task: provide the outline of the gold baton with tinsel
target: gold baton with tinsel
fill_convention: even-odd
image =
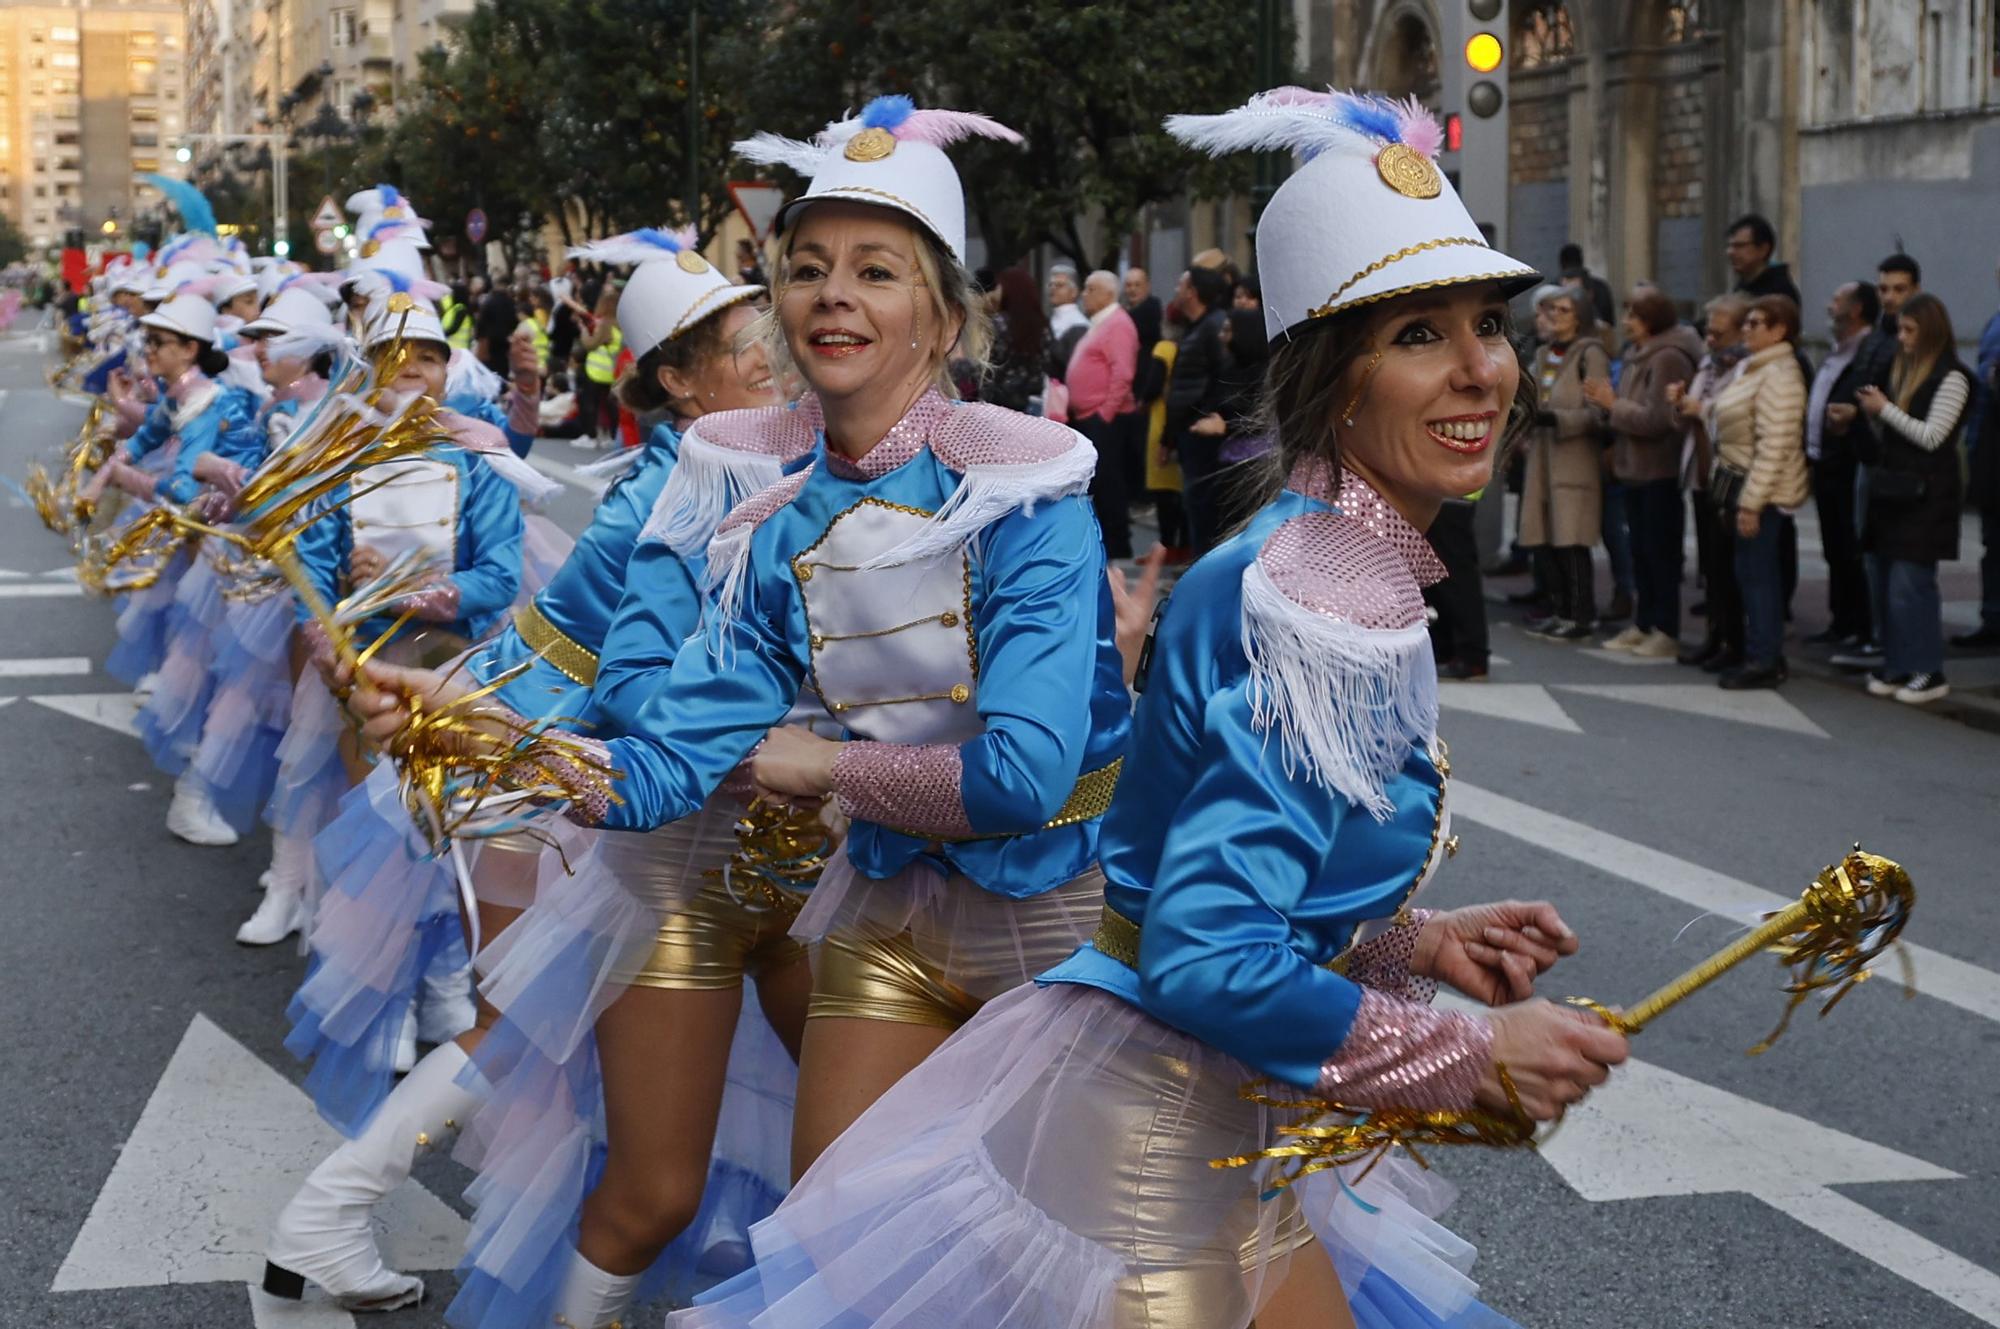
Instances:
[[[1594,1011],[1612,1027],[1629,1036],[1749,958],[1769,950],[1790,970],[1784,989],[1790,996],[1777,1028],[1748,1051],[1753,1056],[1768,1050],[1787,1029],[1795,1010],[1815,993],[1828,993],[1820,1015],[1828,1014],[1853,988],[1870,977],[1873,961],[1898,941],[1913,911],[1916,893],[1907,871],[1892,859],[1864,852],[1858,842],[1842,860],[1823,869],[1795,903],[1630,1007],[1619,1011],[1587,998],[1570,998],[1571,1003]],[[1266,1191],[1271,1194],[1321,1170],[1364,1162],[1360,1177],[1398,1146],[1427,1168],[1422,1149],[1435,1145],[1481,1144],[1493,1147],[1532,1147],[1536,1128],[1522,1109],[1505,1066],[1496,1068],[1512,1111],[1421,1112],[1403,1108],[1367,1109],[1309,1097],[1277,1098],[1266,1093],[1261,1083],[1245,1087],[1242,1097],[1270,1108],[1301,1110],[1302,1117],[1275,1129],[1280,1143],[1255,1153],[1211,1160],[1212,1168],[1234,1168],[1274,1159],[1281,1169]],[[1908,952],[1902,952],[1906,995],[1914,995]]]

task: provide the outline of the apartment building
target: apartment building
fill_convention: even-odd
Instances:
[[[137,183],[136,175],[171,162],[170,142],[184,127],[185,25],[181,0],[73,0],[69,3],[12,3],[0,0],[0,206],[33,245],[57,244],[71,228],[114,236],[159,195]]]

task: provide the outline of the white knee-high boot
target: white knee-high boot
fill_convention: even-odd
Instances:
[[[263,1289],[273,1295],[297,1300],[310,1280],[347,1310],[388,1311],[417,1303],[423,1296],[422,1280],[384,1267],[369,1221],[372,1207],[407,1178],[419,1149],[439,1147],[471,1118],[484,1098],[455,1082],[469,1060],[456,1043],[445,1043],[422,1060],[388,1097],[361,1135],[344,1143],[317,1167],[279,1215],[268,1244]]]
[[[273,835],[272,865],[262,877],[265,893],[253,915],[236,932],[236,942],[246,945],[261,946],[274,944],[302,930],[307,922],[305,901],[306,875],[309,868],[310,842],[278,832]]]
[[[572,1251],[570,1264],[557,1298],[553,1324],[561,1329],[624,1329],[621,1320],[635,1293],[641,1275],[620,1276],[608,1273],[594,1265],[579,1253]]]

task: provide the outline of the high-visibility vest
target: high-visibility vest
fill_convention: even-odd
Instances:
[[[614,323],[608,340],[603,344],[589,351],[585,363],[585,373],[589,381],[600,384],[611,384],[616,378],[616,362],[623,345],[621,331]]]
[[[529,331],[534,347],[538,364],[546,368],[548,364],[550,345],[550,337],[547,329],[538,318],[530,315],[517,327],[517,332],[524,328]]]
[[[446,334],[448,343],[453,347],[469,349],[473,339],[473,321],[466,306],[448,295],[442,303],[441,324]]]

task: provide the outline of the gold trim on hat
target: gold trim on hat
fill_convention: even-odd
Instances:
[[[871,195],[886,200],[915,218],[950,248],[941,228],[918,206],[899,196],[884,190],[859,185],[841,184],[833,187],[823,194],[803,196],[789,206],[801,208],[815,202],[841,198],[854,194]]]
[[[1400,249],[1366,266],[1344,282],[1330,295],[1325,303],[1308,311],[1307,318],[1326,317],[1338,309],[1341,296],[1361,281],[1393,263],[1429,251],[1456,246],[1488,247],[1481,237],[1447,237],[1423,242]],[[1359,304],[1414,290],[1448,284],[1506,277],[1517,273],[1457,275],[1440,281],[1422,283],[1375,295],[1354,303]]]
[[[653,346],[661,345],[680,336],[697,323],[736,303],[754,298],[763,293],[764,287],[728,284],[713,287],[698,297],[688,308],[670,331]],[[718,295],[729,297],[712,308],[703,308]],[[655,348],[648,347],[643,351],[634,351],[641,356]]]
[[[870,127],[862,130],[847,141],[843,154],[847,160],[862,163],[881,161],[894,153],[897,141],[890,133],[878,127]]]

